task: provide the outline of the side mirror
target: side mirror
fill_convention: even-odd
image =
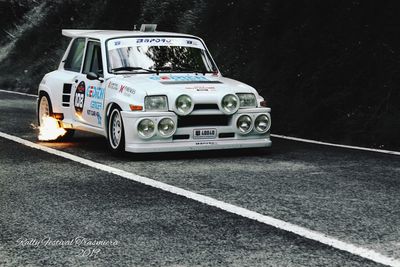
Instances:
[[[89,72],[88,74],[87,72],[86,78],[89,80],[100,80],[98,81],[103,82],[103,79],[100,78],[99,74],[97,74],[93,72]]]
[[[99,77],[99,75],[93,72],[88,72],[86,77],[88,78],[86,79],[93,80],[97,80]]]

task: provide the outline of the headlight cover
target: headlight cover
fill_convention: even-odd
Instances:
[[[239,108],[239,100],[237,96],[232,94],[227,94],[229,95],[226,95],[222,98],[221,105],[222,108],[224,113],[228,114],[232,114],[236,112]]]
[[[252,93],[238,93],[237,95],[239,98],[240,102],[240,106],[241,108],[246,107],[248,108],[253,107],[257,107],[256,98],[254,94]]]
[[[236,125],[241,134],[245,134],[249,133],[252,129],[252,120],[250,116],[246,115],[241,115],[237,120]]]
[[[145,111],[168,111],[168,104],[167,97],[165,96],[146,96],[144,101]]]
[[[259,133],[265,133],[269,130],[271,123],[270,124],[270,119],[267,115],[263,114],[260,114],[255,120],[254,126],[256,131]]]
[[[179,115],[188,115],[193,109],[193,103],[191,97],[187,95],[180,95],[176,100],[176,110]]]
[[[164,118],[160,120],[158,124],[158,130],[159,134],[163,137],[169,137],[173,135],[175,131],[175,125],[174,121],[170,118]]]
[[[155,133],[155,124],[152,120],[148,119],[143,119],[138,123],[137,130],[140,137],[145,138],[151,138]]]

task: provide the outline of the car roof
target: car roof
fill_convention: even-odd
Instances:
[[[102,40],[106,40],[112,38],[126,37],[145,36],[165,36],[190,37],[199,38],[192,35],[179,33],[155,31],[151,32],[146,32],[134,30],[135,31],[112,30],[90,30],[84,29],[86,30],[76,29],[63,29],[61,33],[65,36],[73,38],[80,37],[90,38]]]

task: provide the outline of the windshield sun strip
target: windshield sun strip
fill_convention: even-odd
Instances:
[[[135,38],[139,38],[143,37],[150,38],[159,37],[161,36],[152,35],[148,36],[144,35],[146,36],[128,36],[116,37],[110,38],[105,40],[105,49],[106,57],[107,69],[108,73],[113,74],[149,74],[149,72],[127,72],[125,73],[115,72],[110,69],[110,62],[109,57],[108,42],[112,40],[118,39]],[[205,53],[207,56],[212,66],[212,70],[213,69],[219,70],[214,60],[208,50],[206,45],[205,44],[200,38],[193,36],[187,36],[183,35],[183,36],[166,35],[161,37],[170,38],[183,38],[194,39],[200,42],[203,46]],[[187,71],[186,73],[210,73],[214,73],[214,71],[200,72]],[[178,72],[176,71],[172,72],[158,71],[158,73],[184,73],[186,72]]]

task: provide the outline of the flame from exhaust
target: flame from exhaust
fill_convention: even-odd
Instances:
[[[45,141],[55,140],[59,137],[63,136],[66,132],[66,130],[60,127],[58,122],[55,118],[46,116],[42,118],[42,125],[38,126],[39,132],[38,140]]]

